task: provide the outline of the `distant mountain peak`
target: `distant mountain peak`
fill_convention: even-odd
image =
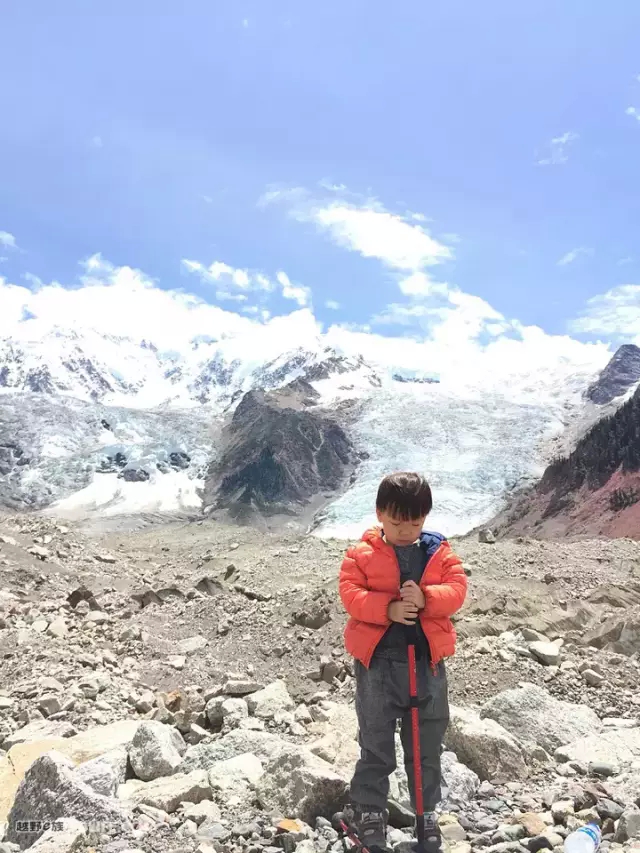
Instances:
[[[620,347],[594,383],[587,389],[587,398],[598,405],[604,405],[625,394],[636,384],[640,381],[640,347],[632,344],[627,344]]]

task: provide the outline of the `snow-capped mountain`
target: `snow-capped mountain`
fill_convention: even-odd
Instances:
[[[314,385],[320,408],[333,410],[349,431],[357,449],[368,453],[349,489],[326,509],[318,532],[352,536],[371,520],[377,480],[391,469],[418,468],[433,480],[436,504],[432,523],[448,534],[461,533],[495,514],[508,490],[541,474],[548,460],[549,439],[559,433],[583,411],[585,391],[603,366],[602,361],[572,362],[562,358],[543,371],[523,363],[508,382],[470,363],[468,375],[430,370],[428,364],[386,363],[339,346],[319,333],[289,351],[278,338],[258,347],[236,336],[194,340],[180,351],[165,351],[151,341],[108,336],[91,329],[38,328],[35,323],[21,339],[0,339],[0,503],[18,507],[46,508],[59,514],[110,514],[200,508],[204,472],[220,451],[221,425],[245,393],[256,388],[275,389],[301,379]]]

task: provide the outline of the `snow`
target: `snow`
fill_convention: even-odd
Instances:
[[[534,398],[514,400],[502,393],[486,393],[463,396],[439,385],[386,387],[370,393],[353,429],[357,445],[367,450],[369,458],[361,463],[355,483],[326,510],[315,536],[355,539],[375,520],[374,507],[378,484],[384,475],[394,470],[416,470],[426,475],[433,489],[434,508],[427,525],[449,536],[465,533],[492,517],[502,505],[506,493],[511,489],[541,475],[544,469],[543,445],[550,437],[561,432],[568,416],[580,410],[580,397],[568,395],[552,402]]]
[[[241,324],[210,339],[192,338],[188,344],[157,346],[139,339],[101,333],[91,328],[66,329],[35,321],[20,324],[20,334],[0,340],[0,445],[19,441],[31,463],[0,479],[0,501],[35,508],[49,507],[58,514],[116,514],[197,510],[204,473],[216,450],[216,433],[222,416],[229,413],[243,393],[254,387],[279,387],[323,364],[334,365],[329,377],[313,382],[323,407],[342,411],[343,402],[355,403],[355,416],[349,428],[359,449],[370,455],[359,467],[354,484],[327,509],[315,535],[355,537],[374,519],[373,510],[378,482],[390,470],[409,469],[425,472],[433,485],[435,506],[429,525],[449,535],[465,532],[495,514],[508,490],[541,474],[551,438],[576,421],[585,409],[582,393],[609,358],[608,350],[523,328],[521,341],[504,338],[482,349],[389,338],[334,327],[323,335],[311,312],[302,311],[261,324]],[[123,453],[128,468],[143,468],[151,477],[145,482],[126,482],[115,473],[97,473],[106,457]],[[187,470],[172,470],[169,457],[172,452],[185,452],[192,458]],[[440,383],[398,382],[392,376],[438,378]]]
[[[173,472],[165,474],[160,474],[145,482],[127,482],[118,478],[118,474],[97,474],[89,485],[66,498],[56,502],[48,508],[47,513],[58,517],[72,520],[82,519],[96,515],[101,516],[127,515],[147,512],[170,513],[192,511],[201,508],[201,499],[199,491],[204,488],[204,479],[191,479],[186,472]]]

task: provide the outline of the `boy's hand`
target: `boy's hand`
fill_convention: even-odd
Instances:
[[[403,603],[404,601],[413,603],[418,610],[424,609],[426,602],[425,596],[423,592],[413,580],[405,582],[401,589],[401,595]]]
[[[406,625],[414,625],[418,615],[418,609],[415,604],[409,601],[399,600],[395,600],[388,606],[388,616],[391,621]]]

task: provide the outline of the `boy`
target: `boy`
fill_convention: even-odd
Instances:
[[[449,717],[447,685],[444,658],[454,654],[456,636],[450,617],[462,607],[468,586],[461,562],[443,536],[422,531],[423,525],[432,507],[432,492],[426,479],[417,473],[401,472],[385,477],[379,487],[376,503],[377,518],[381,526],[366,532],[359,543],[349,548],[341,568],[339,586],[341,599],[350,617],[345,632],[346,650],[355,658],[356,702],[361,753],[351,785],[351,806],[347,813],[365,846],[386,848],[386,809],[389,791],[389,777],[396,767],[395,740],[396,721],[401,719],[401,737],[412,804],[415,810],[415,801],[407,643],[407,631],[412,632],[416,648],[426,847],[429,853],[438,853],[442,842],[434,810],[441,799],[440,752]]]

